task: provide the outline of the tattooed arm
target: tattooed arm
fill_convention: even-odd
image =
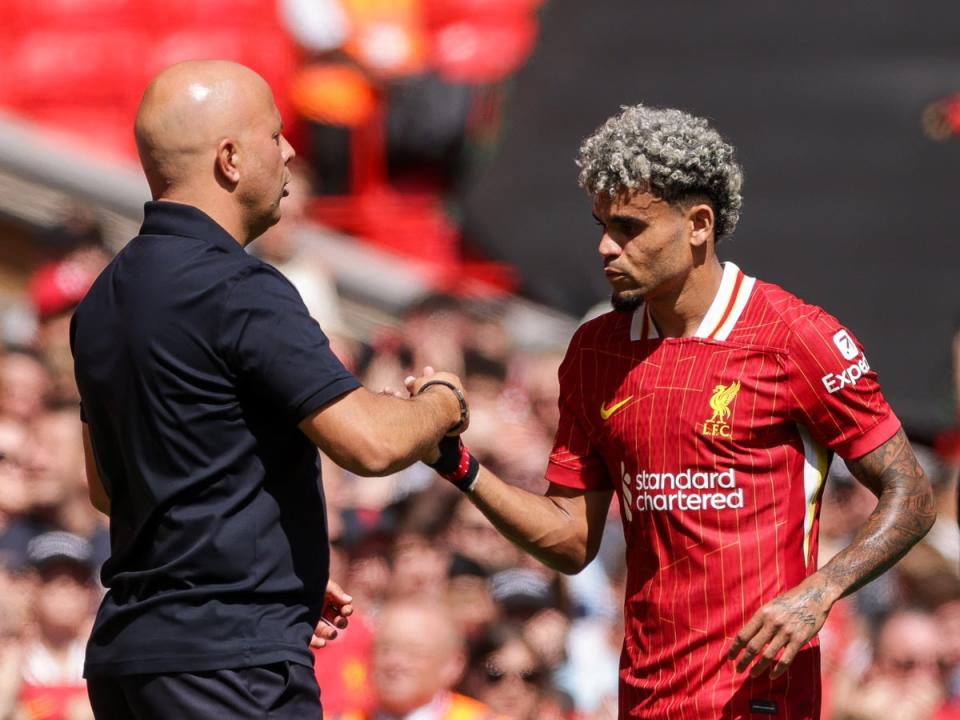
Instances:
[[[760,655],[760,660],[752,667],[751,674],[755,678],[773,665],[770,675],[775,678],[784,673],[801,647],[819,631],[834,603],[877,577],[895,564],[932,527],[936,514],[930,484],[919,464],[903,431],[899,430],[892,438],[872,452],[846,463],[852,474],[879,498],[878,505],[857,533],[850,545],[836,555],[822,568],[794,588],[761,607],[738,634],[728,656],[730,660],[738,660],[737,669],[742,672]]]

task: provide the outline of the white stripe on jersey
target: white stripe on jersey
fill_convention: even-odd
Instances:
[[[798,425],[798,430],[804,446],[804,488],[805,494],[804,543],[803,551],[805,565],[809,565],[809,549],[819,493],[827,473],[829,461],[828,451],[814,440],[804,426]]]

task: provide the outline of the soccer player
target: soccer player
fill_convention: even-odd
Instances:
[[[560,368],[560,422],[545,478],[551,483],[544,497],[508,485],[480,465],[458,441],[444,440],[435,469],[459,486],[500,531],[550,567],[576,574],[596,555],[612,494],[620,503],[628,564],[619,717],[652,720],[774,717],[807,720],[820,717],[819,653],[815,636],[834,603],[890,568],[930,528],[935,516],[930,487],[859,343],[848,329],[824,311],[717,258],[715,244],[734,231],[741,206],[742,173],[732,148],[706,121],[677,110],[633,106],[610,119],[581,145],[580,184],[593,196],[603,270],[613,289],[613,310],[579,327]],[[879,505],[848,547],[817,570],[818,515],[824,479],[832,453],[839,453],[855,476],[879,497]]]

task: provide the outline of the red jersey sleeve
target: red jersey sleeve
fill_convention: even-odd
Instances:
[[[856,459],[874,450],[892,437],[900,427],[900,423],[881,392],[876,373],[870,366],[862,346],[852,333],[826,312],[817,309],[809,315],[799,319],[793,324],[788,357],[791,394],[794,402],[796,419],[809,430],[814,439],[845,459]]]
[[[608,489],[612,487],[603,459],[580,418],[584,405],[583,398],[584,378],[582,374],[581,347],[583,333],[581,328],[572,340],[559,370],[560,399],[559,403],[560,417],[556,435],[545,476],[549,482],[569,487],[586,490]]]

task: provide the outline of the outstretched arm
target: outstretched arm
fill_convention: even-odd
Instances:
[[[470,500],[504,536],[547,566],[564,573],[575,574],[584,568],[597,554],[613,491],[584,491],[551,484],[545,495],[538,495],[506,483],[481,465],[476,484],[468,494]]]
[[[409,399],[402,399],[388,393],[376,394],[361,387],[338,398],[302,421],[299,427],[320,449],[339,465],[359,475],[369,476],[386,475],[413,464],[434,449],[441,438],[461,420],[461,407],[456,394],[448,387],[433,385],[424,392]],[[459,378],[449,373],[434,373],[429,369],[426,379],[441,380],[461,389]]]
[[[903,431],[899,430],[892,438],[872,452],[846,463],[852,474],[879,498],[879,503],[848,547],[837,554],[822,568],[791,590],[761,607],[738,634],[729,654],[730,660],[738,660],[737,670],[745,671],[757,656],[762,656],[750,672],[756,678],[772,665],[771,677],[777,677],[785,671],[803,645],[818,632],[835,602],[873,580],[895,564],[934,524],[936,513],[930,485]]]

